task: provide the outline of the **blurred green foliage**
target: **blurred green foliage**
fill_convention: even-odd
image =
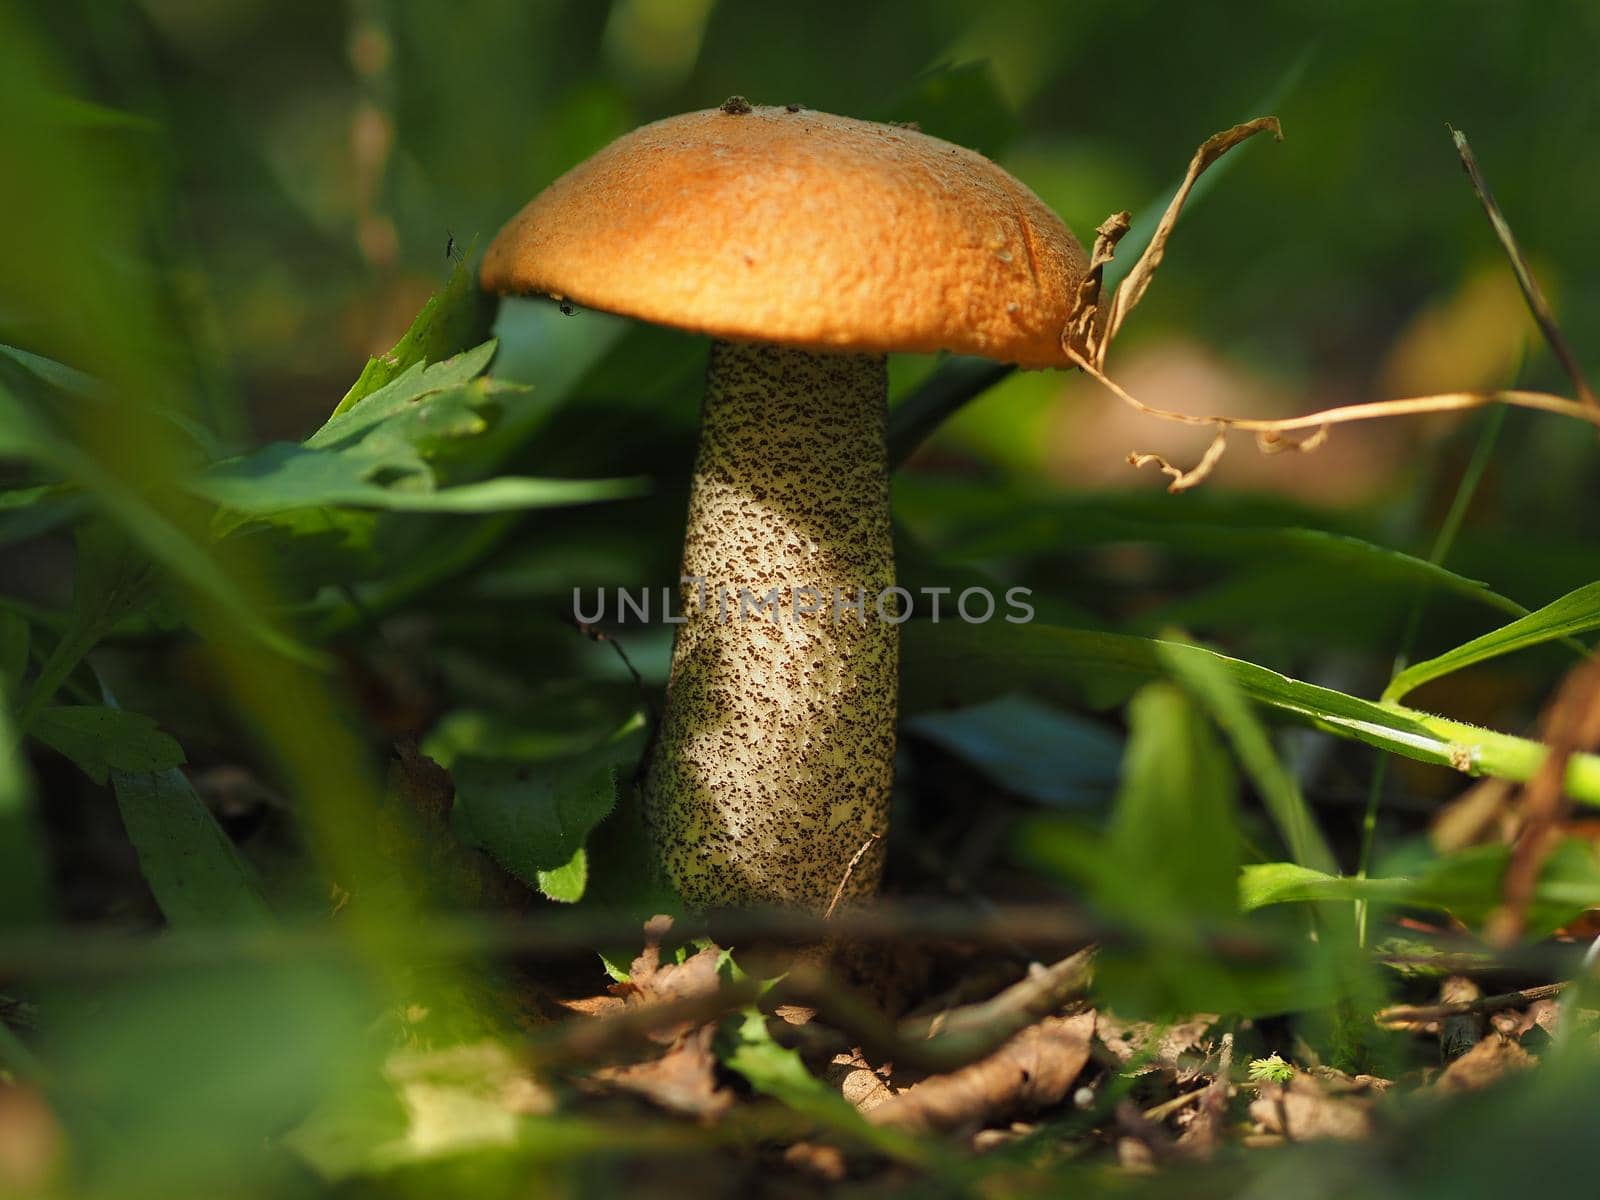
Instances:
[[[627,780],[645,737],[638,714],[665,678],[670,628],[611,627],[614,647],[571,628],[572,590],[668,586],[676,577],[705,348],[700,339],[529,300],[491,306],[472,286],[470,254],[543,185],[626,129],[731,95],[904,121],[996,156],[1086,236],[1112,210],[1151,211],[1202,138],[1277,94],[1287,140],[1238,150],[1225,184],[1185,216],[1160,277],[1110,364],[1166,406],[1294,411],[1414,389],[1567,385],[1522,315],[1444,128],[1464,128],[1582,357],[1600,328],[1593,61],[1600,11],[1586,3],[1160,5],[1143,0],[754,5],[699,0],[450,4],[71,2],[0,5],[0,871],[0,1086],[44,1099],[52,1131],[0,1166],[0,1195],[156,1196],[356,1194],[616,1194],[637,1162],[691,1163],[714,1139],[685,1125],[575,1117],[564,1093],[512,1114],[483,1101],[483,1074],[405,1057],[517,1039],[515,982],[467,936],[425,954],[411,935],[508,902],[544,929],[564,914],[606,931],[573,945],[628,960],[616,932],[659,906]],[[1403,979],[1379,971],[1350,922],[1350,901],[1483,923],[1499,899],[1503,846],[1434,853],[1416,816],[1460,785],[1452,766],[1524,780],[1537,768],[1534,715],[1594,623],[1600,456],[1585,428],[1519,413],[1344,432],[1318,454],[1256,460],[1240,445],[1203,490],[1172,498],[1120,460],[1151,437],[1084,380],[1031,372],[1005,378],[941,424],[938,405],[899,409],[898,542],[901,582],[1032,587],[1036,624],[913,623],[904,630],[904,732],[890,882],[910,895],[949,884],[925,852],[1011,894],[1089,908],[1121,937],[1104,962],[1102,992],[1132,1012],[1286,1015],[1295,1035],[1348,1065],[1415,1066],[1408,1049],[1353,1030]],[[1394,1106],[1394,1127],[1343,1158],[1313,1147],[1212,1166],[1180,1184],[1196,1194],[1489,1195],[1583,1165],[1575,1116],[1594,1104],[1592,1063],[1573,1045],[1500,1105]],[[944,1148],[867,1130],[750,1016],[722,1030],[721,1062],[796,1122],[920,1169],[944,1169]],[[1095,1193],[1103,1175],[1028,1149],[962,1166],[963,1187]],[[1545,865],[1531,919],[1540,935],[1599,898],[1593,846],[1570,840]],[[897,404],[934,376],[972,391],[971,364],[892,363]],[[1378,703],[1399,657],[1418,656],[1416,708]],[[1566,773],[1573,795],[1600,802],[1600,760],[1580,754]],[[1476,1156],[1544,1138],[1573,1152],[1541,1163]],[[1369,790],[1380,799],[1371,877],[1357,816]],[[1470,496],[1457,485],[1483,429],[1490,464]],[[420,740],[455,788],[389,752]],[[490,859],[519,880],[514,904],[481,882]],[[1371,783],[1379,752],[1401,756],[1386,793]],[[1268,718],[1340,735],[1290,742]],[[1464,520],[1435,543],[1454,497]]]

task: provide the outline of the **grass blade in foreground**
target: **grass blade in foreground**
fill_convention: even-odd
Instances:
[[[1416,663],[1396,676],[1384,692],[1383,701],[1392,702],[1423,684],[1480,662],[1551,641],[1600,629],[1600,581],[1577,589],[1526,616],[1433,658]]]
[[[1540,743],[1389,704],[1380,704],[1308,683],[1198,646],[1120,634],[1090,632],[1043,625],[973,625],[911,621],[902,627],[902,696],[925,708],[984,699],[1024,686],[1077,703],[1106,707],[1122,702],[1140,681],[1168,674],[1163,654],[1202,656],[1217,663],[1243,695],[1305,724],[1394,753],[1477,776],[1490,775],[1522,783],[1535,772],[1548,751]],[[1569,760],[1564,787],[1580,802],[1600,806],[1600,755],[1575,753]]]

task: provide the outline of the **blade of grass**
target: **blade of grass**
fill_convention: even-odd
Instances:
[[[1580,401],[1591,406],[1600,404],[1587,381],[1577,357],[1566,340],[1549,304],[1537,282],[1508,222],[1496,202],[1466,137],[1462,132],[1447,125],[1464,170],[1508,259],[1527,306],[1544,337],[1572,382]]]
[[[1506,409],[1498,407],[1490,409],[1469,462],[1457,486],[1450,508],[1435,537],[1427,561],[1441,568],[1456,540],[1468,509],[1492,457],[1505,417]],[[1389,769],[1389,758],[1383,757],[1376,762],[1363,815],[1361,840],[1355,878],[1367,879],[1374,847],[1378,817]],[[1419,632],[1427,598],[1426,594],[1419,592],[1411,606],[1405,631],[1391,669],[1391,682],[1383,698],[1388,699],[1396,677],[1403,673]],[[1365,947],[1368,910],[1366,898],[1357,898],[1354,909],[1358,945]]]
[[[1086,631],[1043,625],[975,625],[910,621],[902,627],[902,694],[926,708],[985,699],[1023,686],[1073,701],[1109,705],[1122,702],[1141,681],[1169,673],[1161,660],[1163,651],[1204,656],[1217,662],[1243,695],[1297,722],[1407,757],[1477,776],[1490,775],[1522,783],[1533,775],[1548,752],[1545,746],[1530,740],[1390,704],[1380,704],[1306,682],[1200,647],[1129,635]],[[1600,806],[1600,755],[1573,754],[1564,779],[1567,793],[1582,803]]]

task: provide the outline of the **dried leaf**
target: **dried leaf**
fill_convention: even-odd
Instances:
[[[1105,348],[1115,339],[1123,322],[1141,300],[1163,258],[1165,247],[1178,218],[1196,182],[1213,163],[1230,149],[1258,133],[1270,131],[1276,140],[1283,140],[1281,127],[1276,117],[1261,117],[1218,133],[1207,139],[1195,152],[1183,182],[1167,208],[1147,248],[1114,295],[1104,337],[1100,347],[1100,358],[1103,362]]]
[[[1470,1050],[1450,1064],[1437,1080],[1434,1090],[1444,1093],[1458,1093],[1482,1090],[1510,1074],[1530,1068],[1536,1061],[1520,1044],[1497,1033],[1491,1033]]]
[[[1261,1096],[1250,1105],[1250,1115],[1265,1132],[1283,1135],[1297,1141],[1324,1138],[1356,1140],[1370,1136],[1372,1125],[1369,1101],[1350,1096],[1333,1096],[1322,1084],[1302,1073],[1287,1085],[1275,1085],[1263,1088]]]

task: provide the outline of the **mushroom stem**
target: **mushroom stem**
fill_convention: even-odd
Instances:
[[[894,753],[898,646],[886,449],[887,373],[883,355],[824,354],[766,344],[713,342],[683,557],[682,603],[663,718],[645,786],[646,815],[666,874],[686,903],[699,908],[778,905],[822,912],[836,899],[870,895],[881,874]]]

